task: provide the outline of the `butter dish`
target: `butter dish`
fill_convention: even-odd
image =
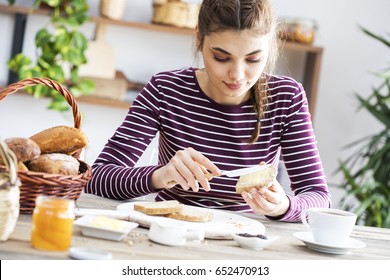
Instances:
[[[116,219],[103,216],[85,215],[74,222],[75,225],[80,228],[83,235],[92,237],[118,241],[122,240],[128,233],[140,225],[133,222],[124,221]]]

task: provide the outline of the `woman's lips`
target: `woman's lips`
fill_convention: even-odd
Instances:
[[[226,86],[231,90],[239,90],[245,85],[242,83],[225,83]]]

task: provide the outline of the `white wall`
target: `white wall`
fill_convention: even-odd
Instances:
[[[356,111],[357,103],[353,96],[354,92],[368,97],[372,86],[378,84],[378,80],[370,72],[380,71],[390,62],[390,53],[388,49],[364,35],[358,28],[359,24],[375,32],[383,35],[390,32],[390,0],[384,0],[340,0],[334,1],[312,0],[272,0],[279,15],[311,17],[318,21],[319,27],[316,44],[323,46],[324,50],[315,118],[315,130],[326,173],[330,184],[337,183],[341,176],[333,174],[338,164],[338,160],[346,156],[343,146],[366,135],[376,132],[381,128],[378,123],[365,113]],[[153,73],[163,70],[195,65],[192,39],[187,36],[113,26],[108,27],[107,41],[115,48],[117,56],[117,68],[125,73],[130,80],[146,82]],[[114,129],[122,120],[126,110],[90,105],[81,102],[80,106],[86,115],[84,127],[91,140],[90,151],[87,155],[88,161],[92,161]],[[13,25],[12,15],[0,14],[0,26],[2,26],[2,43],[0,47],[0,84],[4,84],[7,79],[6,61],[9,57]],[[151,0],[130,0],[127,6],[124,19],[149,22],[152,14]],[[34,55],[33,37],[37,28],[46,22],[46,18],[42,16],[30,16],[26,35],[24,52],[30,56]],[[12,105],[11,116],[7,113],[6,118],[15,121],[26,116],[31,109],[27,106],[20,112],[20,106],[17,102]],[[10,131],[10,127],[3,123],[4,104],[0,104],[0,130],[3,135]],[[93,32],[93,25],[89,22],[82,30],[91,39]],[[98,14],[98,1],[90,1],[92,14]],[[340,191],[332,188],[335,205],[340,198]],[[38,115],[45,110],[43,106],[33,113]],[[297,69],[290,68],[289,73],[298,73]],[[33,1],[17,0],[17,3],[28,3]],[[31,124],[26,124],[25,129],[31,129]],[[44,119],[46,126],[49,119]],[[103,131],[101,136],[97,131]],[[7,2],[0,0],[0,4]]]

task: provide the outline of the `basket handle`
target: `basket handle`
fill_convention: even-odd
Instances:
[[[55,90],[65,97],[65,98],[68,103],[72,108],[73,115],[74,121],[74,127],[79,129],[81,124],[81,115],[77,104],[73,96],[68,89],[64,87],[59,83],[55,81],[48,78],[39,78],[35,77],[33,78],[28,78],[14,83],[9,85],[5,88],[0,91],[0,101],[9,95],[16,92],[20,89],[22,89],[28,86],[43,85],[51,88]]]

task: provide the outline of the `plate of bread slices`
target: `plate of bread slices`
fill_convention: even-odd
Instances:
[[[123,214],[126,213],[130,221],[137,223],[141,226],[149,228],[156,219],[163,221],[167,219],[173,219],[184,225],[189,229],[199,230],[203,230],[205,234],[205,238],[212,239],[232,239],[231,232],[245,232],[249,234],[264,234],[265,228],[261,222],[227,211],[217,210],[198,207],[185,205],[175,200],[168,201],[139,201],[123,203],[117,206],[117,211]]]

